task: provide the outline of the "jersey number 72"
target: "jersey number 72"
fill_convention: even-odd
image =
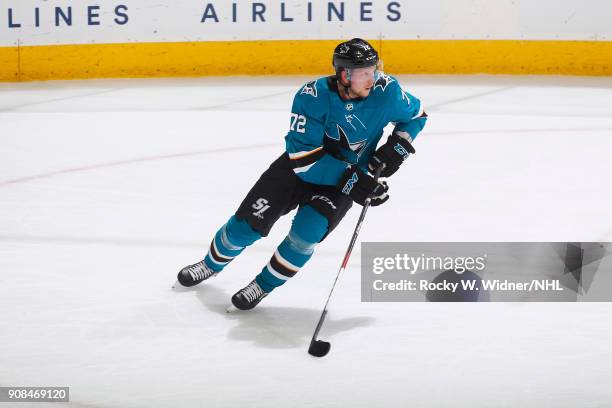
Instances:
[[[300,133],[305,133],[306,117],[302,115],[291,113],[291,119],[290,130],[292,131],[296,131]]]

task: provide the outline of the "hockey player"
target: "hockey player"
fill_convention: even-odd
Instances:
[[[188,288],[219,274],[227,265],[247,247],[262,237],[267,236],[273,225],[280,217],[297,208],[290,230],[268,262],[253,281],[232,296],[232,305],[241,310],[252,309],[265,297],[296,274],[312,256],[316,245],[328,236],[342,219],[354,202],[363,205],[367,197],[371,195],[371,206],[378,206],[388,200],[388,184],[383,181],[377,181],[369,174],[382,167],[381,178],[391,177],[410,154],[415,152],[412,142],[425,125],[427,117],[418,99],[402,90],[396,78],[376,70],[379,65],[378,54],[371,44],[361,39],[354,39],[338,44],[333,53],[334,75],[309,82],[299,89],[294,98],[290,119],[289,130],[285,138],[286,150],[261,176],[246,196],[236,212],[216,233],[205,257],[202,261],[184,268],[178,273],[178,283]],[[390,123],[395,123],[394,130],[385,143],[376,150],[385,126]]]

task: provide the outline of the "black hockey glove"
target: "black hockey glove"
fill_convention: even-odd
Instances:
[[[387,182],[376,182],[373,177],[365,173],[358,166],[350,166],[344,173],[337,187],[341,192],[351,197],[357,203],[363,206],[367,198],[371,196],[370,206],[377,206],[387,201],[389,197],[387,193],[388,187]]]
[[[376,168],[384,164],[380,177],[389,177],[395,173],[403,162],[408,158],[409,154],[414,154],[415,150],[409,141],[405,138],[394,133],[388,138],[387,142],[378,148],[370,160],[368,166],[371,173],[374,173]]]

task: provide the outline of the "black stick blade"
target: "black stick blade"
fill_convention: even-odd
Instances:
[[[311,355],[317,357],[323,357],[327,355],[330,350],[331,346],[332,345],[328,342],[320,340],[312,340],[309,347],[308,352]]]

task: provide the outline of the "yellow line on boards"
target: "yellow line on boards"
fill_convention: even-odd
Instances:
[[[266,41],[143,43],[0,47],[0,81],[20,81],[66,79],[145,77],[178,77],[220,75],[266,75],[325,74],[331,72],[331,57],[334,47],[340,40],[273,40]],[[612,75],[612,41],[458,40],[373,40],[385,63],[385,69],[392,74],[470,74],[474,73],[513,74]]]

